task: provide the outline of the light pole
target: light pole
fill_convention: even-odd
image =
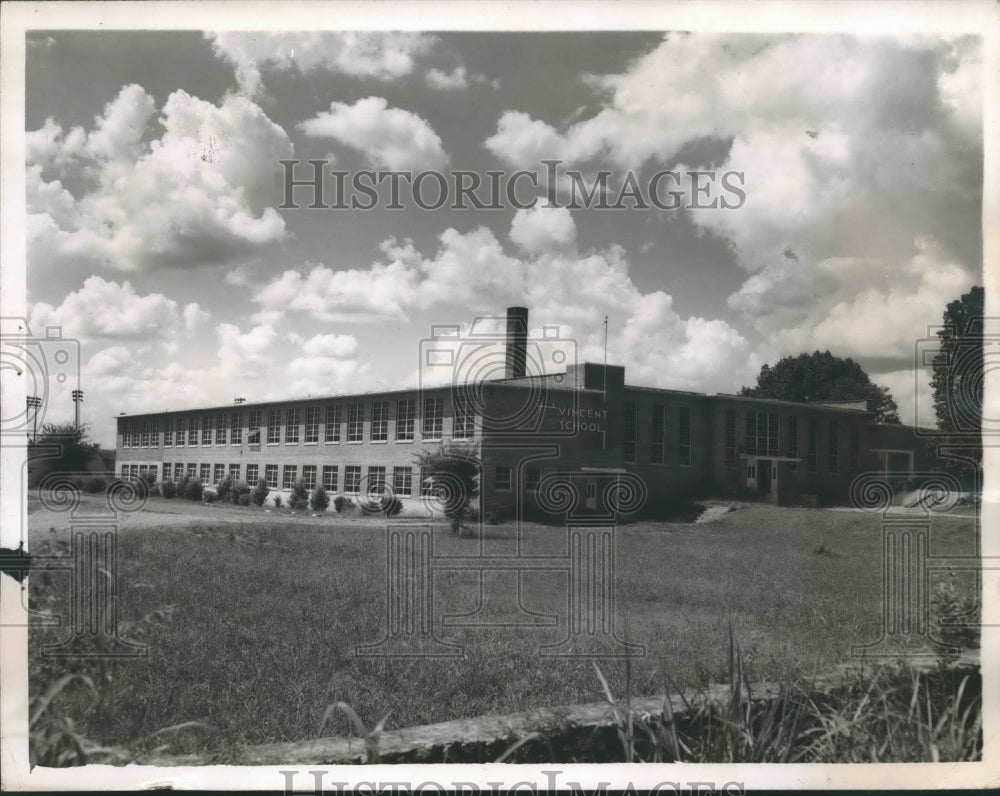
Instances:
[[[42,402],[40,397],[36,396],[26,396],[26,404],[28,408],[33,408],[33,441],[37,442],[37,412]]]
[[[72,399],[75,405],[75,427],[78,431],[80,428],[80,405],[83,401],[83,391],[79,389],[72,390]]]

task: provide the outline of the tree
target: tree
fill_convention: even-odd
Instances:
[[[865,400],[878,422],[899,423],[898,407],[887,388],[872,383],[869,376],[854,359],[835,357],[829,351],[784,357],[772,367],[765,364],[758,375],[756,387],[742,387],[739,394],[743,396],[805,402]]]
[[[330,503],[330,499],[325,489],[321,484],[313,492],[310,501],[311,508],[315,511],[325,511],[328,507]]]
[[[947,444],[962,448],[961,453],[981,463],[982,458],[981,438],[984,376],[984,288],[976,285],[967,293],[947,305],[943,315],[943,328],[938,331],[939,347],[933,361],[931,382],[934,408],[939,428],[947,434]],[[953,469],[965,471],[966,467],[956,465]]]
[[[441,505],[446,516],[450,519],[452,531],[458,535],[463,535],[464,523],[470,502],[479,495],[479,483],[482,464],[475,447],[453,443],[446,443],[432,450],[428,450],[416,455],[416,460],[421,469],[422,479],[429,480],[429,487]]]
[[[72,424],[45,424],[39,432],[36,439],[29,440],[28,449],[29,471],[29,484],[34,487],[46,474],[54,472],[75,473],[104,470],[104,463],[101,458],[100,444],[89,440],[89,428],[85,425],[78,428]]]
[[[265,481],[263,479],[258,480],[257,484],[252,491],[252,499],[255,505],[259,506],[263,506],[265,502],[270,490]]]
[[[308,507],[309,499],[309,491],[302,480],[298,480],[293,485],[289,499],[289,507],[294,510],[303,510]]]

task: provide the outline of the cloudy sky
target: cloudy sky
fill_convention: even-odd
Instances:
[[[608,361],[626,365],[629,383],[728,393],[752,382],[762,363],[816,348],[855,358],[896,396],[904,420],[933,421],[914,404],[913,348],[950,302],[981,280],[981,49],[977,38],[611,33],[226,33],[41,31],[28,34],[26,81],[29,318],[34,332],[54,324],[81,341],[85,418],[103,443],[110,445],[117,413],[385,388],[416,384],[420,341],[435,323],[463,324],[516,303],[530,307],[533,334],[550,324],[575,345],[580,361],[603,359],[603,317],[609,316]],[[741,171],[747,200],[737,209],[531,209],[279,209],[277,161],[323,159],[339,170],[538,171],[552,157],[588,174],[607,169],[617,184],[630,172],[642,182],[662,169]],[[71,416],[71,403],[57,390],[49,419]]]

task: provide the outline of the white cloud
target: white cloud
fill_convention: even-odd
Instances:
[[[36,303],[31,310],[30,327],[61,326],[64,336],[86,339],[111,339],[136,340],[167,339],[175,335],[181,323],[176,302],[158,293],[139,296],[128,281],[121,284],[105,280],[96,275],[88,278],[79,290],[68,294],[58,308],[43,302]]]
[[[278,33],[227,31],[206,33],[216,55],[234,66],[237,82],[244,93],[252,97],[262,90],[262,69],[286,71],[294,69],[303,75],[318,71],[389,80],[394,80],[409,74],[414,70],[415,61],[433,49],[438,40],[430,34],[397,31],[381,32],[284,32]]]
[[[442,168],[449,160],[443,149],[441,140],[428,123],[418,115],[398,108],[390,108],[384,98],[371,96],[357,101],[354,105],[333,101],[329,111],[320,113],[315,117],[299,123],[298,127],[308,136],[316,138],[333,138],[343,144],[363,152],[374,166],[397,170],[418,170]]]
[[[499,80],[491,80],[484,75],[477,73],[469,73],[464,66],[460,65],[448,72],[437,68],[430,69],[425,76],[425,80],[430,87],[446,91],[454,91],[467,89],[472,84],[488,84],[495,89],[499,87]]]
[[[343,358],[356,353],[358,346],[356,338],[352,335],[328,334],[318,334],[303,343],[303,351],[307,356],[318,357],[332,357]]]
[[[424,256],[408,241],[386,240],[380,247],[390,263],[377,262],[369,268],[334,271],[323,265],[313,265],[305,274],[291,269],[264,287],[254,299],[262,306],[302,312],[323,320],[351,317],[349,313],[363,312],[366,317],[407,318],[410,313],[448,306],[488,314],[510,303],[530,306],[534,323],[557,325],[566,345],[577,348],[579,359],[600,360],[603,356],[604,315],[610,316],[610,358],[627,366],[634,382],[691,389],[732,390],[752,381],[760,365],[748,342],[724,321],[682,317],[674,310],[671,297],[661,292],[643,294],[630,279],[625,249],[615,244],[604,250],[582,252],[577,249],[573,217],[564,209],[540,207],[516,217],[510,235],[525,249],[526,258],[510,256],[490,229],[481,226],[463,233],[451,228],[439,235],[440,246],[433,256]]]
[[[125,86],[87,133],[78,127],[66,134],[51,120],[29,136],[28,206],[39,230],[50,226],[42,216],[48,216],[58,231],[54,239],[34,238],[29,244],[29,257],[38,262],[36,244],[65,258],[92,258],[126,271],[162,266],[195,266],[226,261],[284,237],[284,222],[273,206],[273,165],[293,152],[286,133],[249,100],[230,96],[217,106],[178,90],[169,96],[158,121],[165,132],[150,140],[150,121],[155,112],[155,101],[138,85]],[[86,187],[74,198],[59,179],[43,180],[43,170],[74,174]]]
[[[404,317],[407,307],[411,305],[417,274],[399,261],[387,265],[377,264],[366,270],[354,269],[335,271],[323,265],[313,265],[306,275],[294,270],[288,270],[261,289],[253,299],[267,312],[302,311],[324,320],[364,320],[376,317]]]
[[[511,239],[529,254],[537,254],[548,250],[572,247],[576,240],[576,226],[569,210],[563,207],[552,207],[546,202],[540,202],[531,208],[518,210],[513,219],[510,234]]]
[[[594,116],[555,127],[516,110],[503,113],[486,147],[510,165],[535,168],[541,159],[555,157],[586,169],[601,164],[627,169],[675,162],[687,143],[708,138],[731,143],[728,155],[716,170],[742,172],[747,200],[739,209],[688,210],[696,225],[727,240],[748,278],[729,300],[781,354],[826,347],[841,356],[895,359],[902,368],[928,324],[938,323],[944,306],[981,278],[982,55],[977,38],[813,36],[671,34],[621,74],[590,77],[589,82],[608,97]]]
[[[190,333],[195,331],[210,319],[210,312],[203,310],[197,302],[192,302],[185,306],[183,312],[184,321],[186,330]]]
[[[461,90],[467,88],[469,84],[466,69],[462,66],[458,66],[450,72],[445,72],[439,69],[435,68],[428,71],[425,77],[426,82],[433,88],[444,90]]]

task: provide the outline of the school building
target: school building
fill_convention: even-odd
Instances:
[[[299,479],[311,490],[321,483],[331,495],[355,496],[390,491],[404,501],[419,500],[429,487],[415,460],[415,453],[452,441],[474,446],[483,461],[480,506],[530,511],[559,504],[559,484],[570,484],[585,508],[599,509],[608,482],[625,475],[642,480],[649,504],[686,495],[745,496],[754,492],[775,503],[846,504],[850,485],[857,473],[875,470],[904,474],[931,467],[911,427],[877,423],[863,402],[800,403],[627,385],[624,367],[594,363],[570,364],[557,373],[527,374],[526,363],[536,355],[527,334],[528,310],[514,306],[507,311],[505,335],[472,348],[471,355],[502,360],[498,375],[458,384],[392,391],[213,406],[117,417],[117,474],[126,480],[149,472],[158,480],[175,480],[186,474],[213,486],[228,476],[252,485],[263,479],[275,494],[290,490]]]

